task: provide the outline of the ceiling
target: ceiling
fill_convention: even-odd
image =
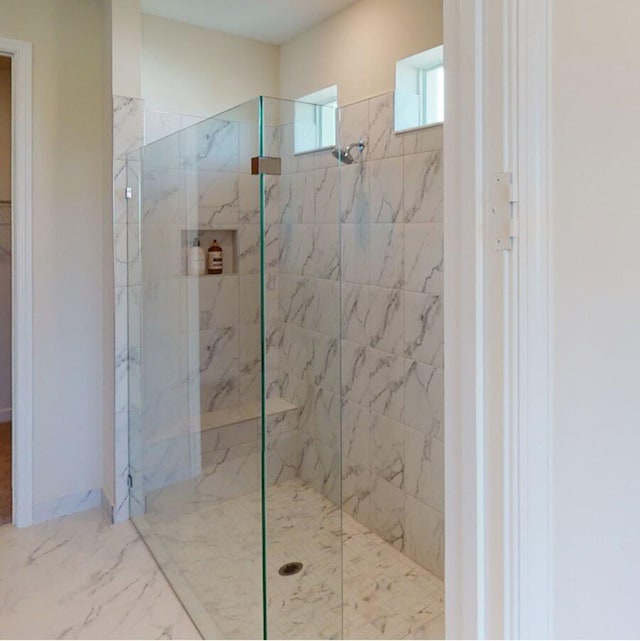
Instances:
[[[357,0],[141,0],[142,12],[261,41],[279,45],[285,42],[354,3]]]

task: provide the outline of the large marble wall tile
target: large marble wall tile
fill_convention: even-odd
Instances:
[[[426,127],[417,129],[400,134],[403,142],[403,151],[404,155],[414,154],[423,152],[443,149],[443,124]]]
[[[239,373],[239,341],[238,332],[232,327],[218,329],[200,331],[200,364],[199,368],[200,380],[202,384],[214,383],[220,380],[237,377]],[[249,338],[244,334],[243,339],[247,340]],[[243,348],[248,349],[246,343]]]
[[[308,276],[315,276],[316,272],[314,257],[313,234],[315,226],[311,224],[300,224],[296,225],[284,224],[280,226],[279,242],[280,256],[280,270],[285,273]]]
[[[184,277],[157,281],[152,281],[142,286],[142,303],[144,307],[144,331],[147,336],[158,334],[165,336],[176,335],[187,330],[184,314],[186,309],[186,285]]]
[[[358,161],[363,161],[367,160],[369,152],[369,141],[370,137],[369,128],[369,106],[368,101],[361,101],[343,107],[339,109],[339,121],[338,128],[339,146],[344,147],[352,143],[357,143],[362,138],[367,145],[361,155],[357,152],[354,154],[359,154]]]
[[[280,177],[274,176],[265,176],[264,185],[265,223],[269,225],[281,222],[280,191]]]
[[[310,403],[311,401],[311,411],[313,415],[313,429],[308,432],[320,442],[334,449],[339,448],[340,436],[340,431],[341,401],[339,393],[330,392],[316,386],[312,386],[309,391],[311,392]]]
[[[201,400],[201,412],[207,412],[233,406],[239,404],[240,400],[239,393],[239,383],[237,377],[224,380],[220,380],[210,384],[203,384],[200,386]]]
[[[379,223],[370,225],[370,284],[385,287],[402,288],[404,279],[404,226],[400,224],[393,224]]]
[[[236,446],[248,443],[256,443],[259,437],[259,425],[257,420],[251,420],[202,431],[201,438],[201,450],[203,454],[218,451],[225,451]]]
[[[404,551],[412,559],[440,578],[444,578],[444,519],[441,513],[422,503],[411,496],[407,494],[405,512],[405,526],[406,530]]]
[[[167,485],[185,480],[190,477],[190,441],[186,433],[177,437],[159,440],[151,443],[147,443],[143,451],[142,469],[145,491],[151,491]]]
[[[371,427],[371,456],[372,470],[376,475],[398,488],[403,488],[405,484],[406,469],[405,458],[405,433],[407,429],[403,424],[392,420],[382,415],[373,413]]]
[[[126,287],[128,283],[128,232],[129,234],[128,225],[124,224],[116,224],[114,227],[114,283],[116,287]]]
[[[240,374],[245,375],[251,375],[258,378],[260,374],[262,358],[261,357],[261,337],[260,324],[254,325],[242,325],[239,329],[239,360]]]
[[[239,222],[244,223],[259,223],[261,194],[259,176],[247,174],[240,174],[238,177],[238,200]],[[265,208],[269,209],[269,200],[274,197],[274,182],[267,183],[266,187]],[[267,222],[277,222],[271,220],[266,217]]]
[[[340,333],[340,284],[338,280],[327,280],[319,277],[316,281],[316,287],[315,291],[316,301],[315,330],[321,333],[338,338]]]
[[[280,277],[279,291],[280,311],[282,320],[286,323],[309,329],[314,329],[317,316],[316,305],[316,279],[308,277],[283,274]]]
[[[337,166],[333,162],[331,166],[312,171],[306,183],[305,200],[305,209],[311,208],[314,213],[314,219],[316,223],[339,223],[339,213],[338,209],[339,199],[338,188],[339,190],[339,171]],[[326,155],[331,158],[330,154]]]
[[[217,278],[188,279],[198,286],[199,316],[199,326],[201,330],[233,327],[243,323],[257,322],[253,309],[249,310],[242,306],[248,296],[245,296],[248,286],[246,279],[252,279],[254,276],[240,277],[233,275]],[[240,318],[237,317],[240,308]]]
[[[407,492],[414,497],[442,513],[444,512],[444,443],[421,431],[405,428],[405,487]]]
[[[371,409],[376,412],[398,421],[402,422],[404,418],[405,386],[408,372],[409,362],[400,357],[369,348],[370,396]]]
[[[343,459],[348,459],[352,464],[368,470],[371,469],[370,442],[371,434],[371,416],[368,409],[350,400],[344,400],[342,411],[342,447]]]
[[[139,163],[130,160],[127,167],[127,160],[121,158],[113,160],[113,220],[114,224],[124,224],[129,221],[129,217],[134,215],[134,207],[129,207],[129,202],[125,197],[125,190],[127,187],[137,183],[139,172]],[[137,188],[136,190],[136,199],[137,197]]]
[[[418,361],[442,368],[444,364],[444,331],[443,302],[441,296],[407,291],[403,293],[404,303],[404,327],[405,355]]]
[[[255,369],[246,374],[241,373],[238,378],[239,404],[257,403],[261,401],[261,373]],[[268,372],[267,374],[267,381],[268,379]]]
[[[312,176],[302,172],[297,173],[282,175],[280,179],[279,188],[281,219],[282,224],[309,223],[314,222],[314,214],[313,201],[307,203],[306,191],[309,189],[313,192],[313,185]]]
[[[440,426],[440,409],[441,405],[437,400],[438,393],[443,392],[440,370],[428,365],[414,361],[409,364],[405,386],[404,413],[404,419],[407,424],[416,429],[433,436],[438,433]]]
[[[356,342],[362,345],[369,345],[367,324],[370,312],[369,297],[369,287],[365,285],[354,284],[343,280],[341,284],[341,313],[342,317],[341,330],[341,334],[342,338],[350,341]]]
[[[130,152],[142,146],[144,133],[144,100],[122,96],[113,96],[113,154],[114,158],[121,158]]]
[[[253,324],[260,322],[260,279],[259,274],[239,275],[239,320],[240,324]],[[230,305],[230,311],[233,312],[233,307]]]
[[[425,292],[439,294],[443,294],[443,236],[441,223],[413,223],[404,225],[404,288],[411,291]]]
[[[142,177],[142,191],[143,195],[142,206],[142,218],[144,223],[165,224],[182,224],[186,221],[182,189],[182,178],[180,170],[176,167],[160,169],[145,168]]]
[[[260,226],[255,224],[244,224],[238,226],[238,266],[240,274],[260,273]]]
[[[360,344],[342,340],[341,349],[341,356],[342,366],[341,370],[342,390],[343,398],[347,399],[367,408],[369,407],[369,367],[368,358],[369,352],[368,348]]]
[[[268,487],[297,477],[300,461],[299,442],[300,436],[297,432],[289,431],[274,436],[270,436],[267,443],[266,462],[266,481]]]
[[[237,224],[239,220],[239,183],[237,174],[222,172],[201,172],[199,186],[198,218],[201,227],[215,228],[221,224]]]
[[[277,275],[279,271],[280,243],[280,233],[281,225],[272,223],[266,225],[263,239],[264,245],[264,257],[266,273],[270,276]]]
[[[396,156],[400,156],[403,152],[403,139],[394,133],[394,93],[390,92],[368,100],[369,120],[369,152],[367,158],[371,160]]]
[[[312,378],[313,333],[289,324],[284,324],[282,334],[282,340],[280,354],[280,364],[283,371],[307,382],[314,382],[308,379]]]
[[[437,431],[434,436],[443,442],[444,438],[444,370],[437,367],[429,388],[429,402],[430,410],[437,425]]]
[[[239,148],[238,123],[216,118],[210,118],[181,132],[180,136],[181,166],[203,170],[211,170],[236,174],[239,166],[238,161]]]
[[[250,159],[260,155],[260,140],[261,134],[258,119],[258,105],[256,100],[253,116],[245,115],[246,121],[237,123],[238,129],[239,159],[239,171],[242,172],[250,173]],[[266,130],[267,128],[265,125],[265,139],[269,140],[269,134]]]
[[[343,459],[342,482],[342,504],[345,512],[367,527],[370,526],[371,499],[372,483],[372,475],[368,467],[361,466],[349,459]]]
[[[442,222],[443,208],[443,173],[442,152],[440,150],[431,152],[404,156],[404,196],[405,222]]]
[[[404,354],[403,325],[403,298],[404,294],[401,290],[376,287],[369,287],[369,313],[367,321],[367,330],[369,338],[369,345],[379,350],[394,353],[400,356]]]
[[[370,222],[392,223],[404,221],[403,196],[403,157],[396,157],[368,163],[371,177],[370,182]]]
[[[339,267],[340,256],[339,235],[339,224],[316,224],[314,228],[313,240],[314,244],[314,250],[313,254],[315,265],[315,275],[321,279],[338,279],[340,274]]]
[[[405,493],[397,487],[379,477],[374,477],[371,494],[370,522],[373,530],[386,541],[401,551],[405,546]]]
[[[370,178],[370,171],[368,163],[357,161],[350,165],[341,165],[339,169],[339,199],[340,221],[344,223],[360,223],[369,222],[370,218],[369,186]]]
[[[340,379],[340,350],[339,339],[314,332],[312,342],[311,365],[309,369],[311,376],[311,382],[331,392],[338,392]]]
[[[369,284],[369,268],[371,225],[362,224],[345,224],[341,225],[341,277],[343,281],[364,284]]]
[[[178,278],[184,275],[185,268],[182,244],[181,227],[170,225],[144,225],[142,229],[141,247],[142,253],[142,277],[145,282]]]

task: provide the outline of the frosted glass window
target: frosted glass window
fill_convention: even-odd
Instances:
[[[295,106],[294,141],[294,153],[303,153],[335,146],[336,140],[337,86],[335,85],[304,96],[296,101]]]
[[[442,123],[444,119],[444,82],[443,47],[439,46],[401,60],[396,65],[395,120],[395,130],[399,131]]]

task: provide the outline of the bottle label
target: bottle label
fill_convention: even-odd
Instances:
[[[221,251],[210,251],[208,254],[208,268],[211,270],[222,270],[223,266],[222,253]]]

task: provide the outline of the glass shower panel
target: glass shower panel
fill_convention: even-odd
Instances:
[[[266,373],[265,379],[266,423],[265,460],[266,631],[268,638],[295,639],[342,638],[342,551],[340,385],[340,307],[338,189],[338,162],[328,149],[302,154],[294,154],[294,134],[303,127],[296,127],[296,102],[263,98],[263,155],[281,157],[281,176],[263,176]],[[318,125],[337,114],[334,107],[314,106]]]
[[[131,515],[135,524],[204,638],[263,638],[263,586],[261,466],[261,408],[260,177],[251,175],[251,158],[259,153],[259,100],[254,100],[148,145],[129,159],[129,174],[138,215],[129,220],[129,268],[130,430]],[[196,274],[198,245],[205,255],[215,240],[222,249],[223,273]]]

